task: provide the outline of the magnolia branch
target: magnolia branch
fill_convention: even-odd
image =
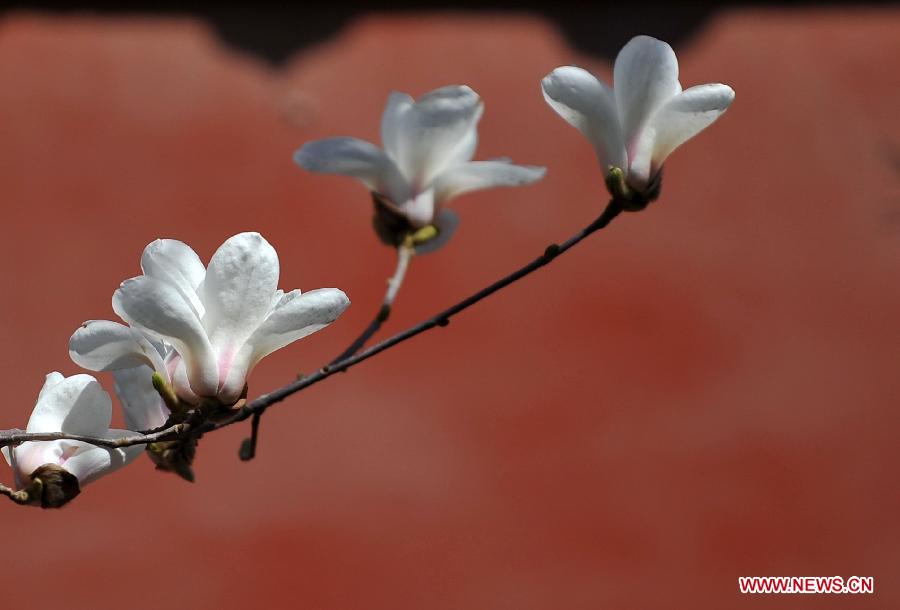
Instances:
[[[215,430],[247,419],[256,413],[264,411],[269,407],[306,388],[347,369],[401,343],[433,328],[447,326],[452,317],[500,290],[545,266],[595,232],[604,228],[624,210],[619,199],[614,198],[608,204],[601,215],[590,224],[561,244],[552,244],[545,249],[544,253],[524,266],[472,295],[422,322],[399,333],[367,349],[337,362],[327,365],[316,372],[262,396],[236,410],[231,416],[217,423],[208,423],[201,426],[201,432]]]
[[[364,361],[405,341],[434,328],[447,326],[451,318],[502,289],[545,266],[592,234],[604,228],[623,211],[623,204],[617,199],[612,199],[601,215],[590,224],[561,244],[552,244],[539,256],[524,266],[437,314],[369,348],[336,361],[323,367],[316,372],[259,397],[228,414],[220,414],[214,421],[209,419],[199,424],[184,422],[162,428],[115,439],[109,439],[63,433],[28,433],[17,429],[0,431],[0,447],[15,445],[30,441],[70,440],[83,442],[112,449],[144,444],[188,438],[198,438],[204,434],[245,420],[261,413],[271,406],[308,387]],[[393,277],[401,279],[408,263],[398,261],[398,270]],[[1,489],[0,494],[9,495]],[[388,296],[392,293],[389,285]]]
[[[111,449],[121,448],[141,444],[173,440],[186,433],[191,429],[191,425],[187,423],[180,423],[158,430],[145,433],[137,433],[116,439],[112,439],[59,432],[28,433],[19,429],[12,429],[0,431],[0,448],[25,442],[64,440],[77,441]]]

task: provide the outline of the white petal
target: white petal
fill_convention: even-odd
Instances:
[[[21,475],[17,457],[17,453],[25,443],[15,448],[15,452],[11,452],[10,447],[6,446],[0,448],[0,451],[8,464],[12,467],[14,478],[14,484],[17,489],[23,487],[23,479]]]
[[[370,189],[396,201],[402,201],[409,197],[409,186],[394,161],[383,151],[371,143],[356,138],[344,137],[337,137],[305,143],[294,155],[295,162],[308,171],[351,176],[360,180]]]
[[[113,295],[113,310],[132,326],[148,331],[161,337],[173,345],[185,360],[189,373],[191,386],[199,395],[214,396],[218,385],[218,373],[215,355],[203,325],[191,306],[174,286],[152,277],[142,276],[125,281]]]
[[[734,91],[726,85],[718,84],[706,84],[692,87],[670,99],[666,104],[657,111],[641,134],[632,163],[630,181],[638,185],[645,184],[658,172],[666,158],[679,146],[713,123],[729,106],[734,98]]]
[[[556,69],[543,79],[542,84],[545,100],[560,116],[586,136],[593,145],[600,164],[605,172],[610,165],[627,169],[627,159],[622,131],[620,126],[612,91],[589,72],[573,66],[564,66]]]
[[[14,465],[17,486],[21,487],[30,480],[30,476],[36,469],[45,464],[58,464],[66,448],[76,444],[70,441],[43,441],[39,442],[26,442],[14,448]],[[81,442],[76,445],[86,445]],[[77,446],[71,450],[77,450]]]
[[[19,445],[12,450],[9,446],[3,446],[0,450],[7,463],[13,470],[15,488],[20,489],[25,485],[25,476],[23,476],[23,469],[21,465],[20,454],[23,450],[27,451],[27,446],[36,444],[31,442],[27,442]]]
[[[142,332],[112,321],[94,321],[86,321],[71,337],[69,343],[69,355],[75,363],[84,368],[95,371],[106,371],[131,368],[142,365],[148,365],[164,376],[166,371],[161,355],[163,349],[161,345],[154,346]]]
[[[50,373],[45,376],[45,382],[42,388],[39,393],[38,400],[39,402],[44,395],[46,391],[47,392],[53,387],[66,379],[61,373],[55,371]]]
[[[141,259],[141,266],[144,274],[173,284],[197,312],[198,317],[202,317],[204,312],[197,291],[205,276],[205,268],[198,256],[191,248],[182,242],[170,239],[158,239],[146,246]]]
[[[407,94],[400,92],[391,92],[382,116],[381,127],[381,135],[384,151],[396,162],[401,139],[402,127],[405,123],[407,113],[412,109],[414,102],[413,98]]]
[[[152,381],[153,369],[145,365],[133,368],[113,371],[115,383],[115,390],[123,409],[125,425],[129,430],[148,430],[162,426],[166,421],[170,413],[160,395],[153,386]]]
[[[446,208],[442,208],[435,219],[434,224],[438,231],[437,236],[430,240],[421,244],[415,246],[415,253],[418,255],[427,254],[437,250],[447,243],[456,231],[459,224],[459,218],[457,214],[451,210]]]
[[[171,383],[177,395],[181,400],[193,405],[197,405],[201,402],[201,398],[194,391],[190,384],[184,360],[174,353],[174,357],[168,361]]]
[[[275,309],[284,297],[286,295],[282,289],[278,289],[273,296],[269,309],[269,313]]]
[[[477,124],[483,113],[484,104],[479,104],[476,116],[471,123],[471,125],[450,155],[446,159],[440,168],[435,170],[429,177],[428,183],[431,183],[442,172],[451,167],[468,162],[472,159],[477,148],[478,138]]]
[[[223,402],[237,399],[242,391],[248,375],[255,365],[265,356],[323,328],[335,320],[349,306],[350,302],[345,293],[338,289],[328,288],[313,290],[303,293],[298,290],[291,291],[285,295],[281,302],[247,341],[244,348],[234,359],[231,369],[220,392]]]
[[[415,228],[421,228],[433,223],[436,206],[434,189],[429,188],[419,194],[416,198],[408,200],[399,207],[399,212],[404,215]]]
[[[264,320],[277,293],[277,285],[279,274],[279,263],[276,251],[259,233],[247,232],[231,237],[217,250],[210,261],[203,289],[203,299],[208,311],[203,321],[213,346],[221,359],[223,351],[238,349]]]
[[[674,51],[667,43],[648,36],[636,36],[625,45],[616,58],[614,68],[614,92],[626,148],[629,152],[629,157],[633,158],[632,149],[639,132],[655,111],[673,96],[682,91],[678,79],[678,64]]]
[[[297,289],[286,294],[279,305],[253,334],[248,343],[253,345],[254,357],[257,360],[275,351],[326,326],[336,320],[351,303],[343,291],[332,288],[312,290],[302,293]]]
[[[531,166],[521,166],[499,161],[480,161],[466,163],[450,168],[435,179],[434,188],[436,193],[435,198],[442,203],[455,196],[471,191],[503,186],[520,186],[534,182],[542,178],[546,172],[546,168]]]
[[[62,457],[58,459],[57,463],[79,479],[79,485],[84,485],[125,464],[124,452],[102,448],[83,443],[72,443],[64,450],[76,452],[69,458]]]
[[[71,457],[61,459],[58,464],[77,477],[81,487],[127,464],[139,456],[144,448],[141,444],[117,449],[108,449],[94,446],[84,443],[69,443],[64,449],[65,455],[75,450]],[[134,435],[132,431],[118,430],[108,430],[104,436],[113,439]]]
[[[58,373],[51,373],[47,378],[25,430],[30,433],[45,432],[62,432],[92,436],[103,436],[107,430],[110,422],[112,410],[110,397],[93,377],[84,373],[59,380]]]
[[[391,137],[392,152],[401,170],[411,184],[414,195],[427,188],[432,180],[447,167],[471,159],[477,144],[477,123],[483,111],[483,105],[478,95],[467,86],[447,86],[430,92],[424,95],[405,111],[396,115],[395,135]]]

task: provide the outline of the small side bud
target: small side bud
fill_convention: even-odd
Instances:
[[[255,450],[254,443],[252,438],[246,438],[242,440],[239,451],[239,459],[242,461],[248,461],[252,460],[255,456]]]
[[[606,186],[608,191],[613,198],[620,201],[629,201],[632,197],[632,193],[625,180],[625,173],[621,168],[614,166],[609,166],[605,180]]]
[[[171,413],[178,413],[183,410],[180,402],[172,387],[158,372],[154,372],[152,376],[152,384],[154,388],[161,397],[169,409]]]
[[[32,481],[25,489],[31,501],[35,503],[39,502],[42,508],[60,508],[80,494],[80,487],[77,477],[58,465],[48,463],[37,468],[31,475]]]
[[[412,234],[412,245],[417,246],[428,242],[437,237],[439,233],[438,229],[433,225],[428,225],[420,229],[419,229]]]
[[[662,173],[661,169],[655,174],[646,188],[639,192],[628,186],[624,172],[620,167],[610,166],[605,179],[607,189],[614,200],[626,211],[639,211],[644,209],[653,201],[659,197],[661,189]]]

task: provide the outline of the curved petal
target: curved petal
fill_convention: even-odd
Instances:
[[[125,464],[124,452],[117,450],[111,450],[94,446],[84,443],[73,443],[65,450],[76,452],[70,457],[66,458],[64,454],[56,463],[78,478],[80,485],[84,485]]]
[[[308,291],[302,294],[298,289],[286,294],[280,303],[246,342],[244,349],[234,358],[231,369],[219,394],[224,402],[230,402],[237,399],[240,395],[250,372],[263,357],[319,330],[336,320],[351,303],[344,292],[338,289],[327,288]]]
[[[146,247],[141,258],[141,266],[144,274],[173,284],[194,309],[199,318],[205,313],[197,292],[204,279],[206,271],[197,254],[188,246],[181,241],[169,239],[157,239]]]
[[[201,402],[201,398],[194,391],[190,384],[184,360],[175,353],[175,357],[170,359],[167,364],[169,365],[171,383],[179,399],[193,405],[197,405]]]
[[[253,356],[256,361],[285,346],[317,331],[335,321],[351,303],[343,291],[333,288],[313,289],[302,294],[298,289],[285,294],[281,302],[256,331],[247,342],[253,347]]]
[[[414,193],[427,188],[432,180],[447,167],[471,159],[477,144],[477,124],[483,111],[483,105],[478,95],[470,87],[453,85],[440,88],[425,94],[403,113],[396,113],[394,130],[395,134],[392,138],[392,152],[400,169],[411,184]]]
[[[621,127],[629,154],[629,158],[633,158],[632,149],[639,132],[655,111],[673,96],[682,91],[678,79],[678,64],[674,51],[667,43],[648,36],[635,36],[623,47],[616,58],[614,68],[614,89]]]
[[[477,125],[483,113],[484,104],[480,104],[476,114],[471,123],[469,128],[465,133],[462,138],[454,149],[448,156],[442,167],[430,175],[426,184],[431,184],[436,176],[448,168],[470,161],[473,157],[477,148],[478,140],[478,136]]]
[[[405,216],[413,227],[417,228],[421,228],[433,223],[436,206],[434,189],[430,188],[422,192],[416,197],[405,202],[399,207],[399,212]]]
[[[213,256],[209,264],[203,288],[203,299],[208,311],[203,322],[213,346],[220,360],[230,358],[226,352],[238,349],[264,320],[277,293],[277,285],[279,274],[279,263],[276,251],[259,233],[249,232],[236,235],[226,240]]]
[[[84,374],[76,375],[59,380],[58,373],[50,373],[47,377],[43,388],[26,427],[26,431],[31,433],[44,432],[63,432],[91,436],[103,436],[107,430],[111,419],[112,410],[110,397],[92,376]]]
[[[147,276],[142,276],[125,281],[113,295],[113,310],[132,326],[160,336],[173,345],[185,361],[189,372],[191,386],[195,392],[203,396],[214,396],[218,383],[218,374],[215,355],[202,323],[189,304],[175,287],[158,279]]]
[[[277,289],[270,304],[269,313],[275,309],[284,297],[286,295],[282,289]]]
[[[30,480],[30,476],[36,469],[45,464],[58,464],[63,455],[66,448],[63,441],[45,441],[33,442],[29,441],[17,446],[13,451],[13,459],[8,461],[14,466],[17,486],[21,487]],[[69,441],[65,441],[71,445],[76,444]],[[87,445],[82,442],[77,445]]]
[[[370,189],[396,201],[403,201],[409,197],[409,186],[394,161],[383,151],[371,143],[356,138],[346,137],[337,137],[305,143],[294,155],[294,161],[308,171],[320,173],[339,174],[357,178]]]
[[[170,413],[161,397],[154,387],[152,381],[153,369],[147,366],[140,366],[132,368],[113,371],[115,384],[114,388],[123,409],[125,425],[129,430],[148,430],[162,426],[166,421]]]
[[[610,165],[627,169],[627,159],[622,132],[617,113],[613,92],[603,83],[587,71],[574,66],[565,66],[556,69],[543,79],[542,86],[545,100],[562,118],[581,132],[593,145],[600,164],[605,173]]]
[[[437,237],[415,246],[415,251],[416,255],[428,254],[437,250],[447,243],[458,228],[459,222],[459,218],[457,214],[451,210],[446,208],[442,208],[435,219],[434,224],[438,231]]]
[[[405,93],[395,91],[390,93],[381,121],[381,135],[384,151],[396,162],[401,139],[401,135],[406,115],[413,107],[414,101],[412,97]]]
[[[148,365],[164,376],[166,372],[162,357],[163,349],[161,345],[155,346],[139,331],[112,321],[95,320],[85,322],[69,339],[69,353],[72,360],[81,367],[95,371],[105,371],[131,368],[143,365]]]
[[[39,393],[38,402],[41,400],[45,393],[49,391],[53,387],[66,379],[61,373],[55,371],[45,375],[45,382]]]
[[[80,485],[85,485],[124,466],[139,456],[143,449],[143,445],[137,445],[115,449],[109,449],[98,447],[84,443],[68,441],[62,456],[57,463],[78,478]],[[108,430],[104,436],[113,439],[129,436],[134,432],[123,430]],[[65,457],[70,453],[72,457]]]
[[[533,166],[522,166],[500,161],[480,161],[465,163],[451,168],[437,177],[434,183],[435,195],[436,200],[442,203],[453,197],[471,191],[503,186],[519,186],[529,184],[542,178],[546,172],[546,168]]]
[[[637,146],[629,177],[630,181],[639,185],[647,183],[659,170],[668,156],[679,146],[713,123],[730,105],[734,98],[734,92],[729,86],[721,84],[707,84],[692,87],[670,99],[651,119],[642,133]]]

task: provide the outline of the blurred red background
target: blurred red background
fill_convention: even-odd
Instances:
[[[264,418],[258,459],[241,464],[236,451],[247,430],[235,427],[202,440],[194,486],[154,470],[146,459],[94,485],[63,511],[39,511],[0,502],[3,555],[0,579],[6,604],[42,607],[409,609],[782,608],[896,608],[900,602],[900,491],[896,481],[900,346],[900,36],[900,11],[730,11],[717,15],[677,46],[683,85],[725,81],[738,95],[725,117],[669,159],[661,200],[640,214],[629,214],[552,265],[433,331],[286,401]],[[336,325],[263,361],[250,382],[255,396],[319,366],[344,347],[375,312],[394,259],[371,232],[369,196],[354,180],[303,173],[290,156],[307,139],[349,134],[377,142],[380,113],[391,89],[418,94],[452,82],[471,85],[486,101],[478,158],[502,156],[549,167],[548,177],[533,187],[476,193],[452,202],[463,222],[448,247],[415,260],[385,333],[398,331],[494,280],[592,220],[606,201],[600,172],[588,142],[544,105],[538,81],[557,65],[577,63],[610,80],[610,61],[578,54],[551,23],[526,14],[366,15],[277,69],[222,44],[202,21],[183,18],[79,17],[10,12],[0,23],[0,198],[4,211],[0,266],[7,296],[0,303],[4,403],[0,427],[24,426],[46,371],[79,372],[66,356],[67,337],[85,319],[113,317],[109,299],[120,281],[138,274],[141,249],[155,237],[178,237],[207,259],[230,234],[257,229],[279,249],[283,289],[340,286],[355,303]],[[876,594],[864,596],[741,596],[738,575],[874,575]]]

